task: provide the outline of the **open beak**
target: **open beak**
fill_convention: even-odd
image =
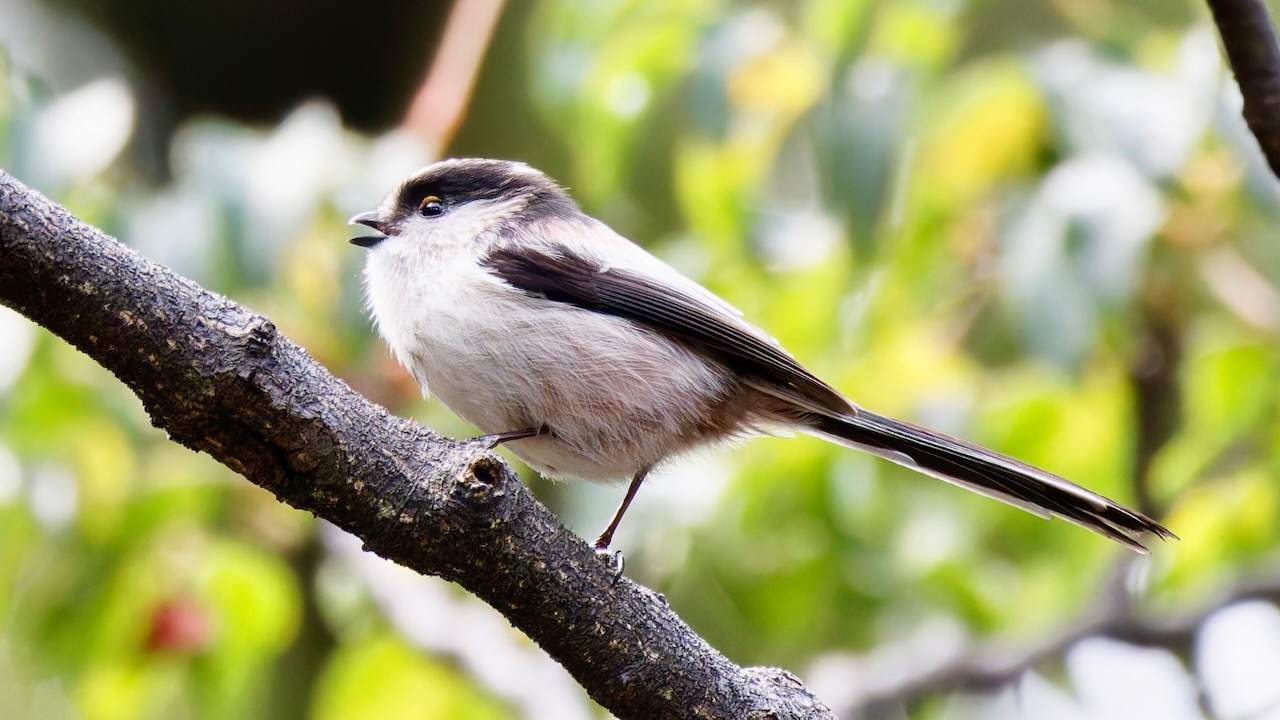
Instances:
[[[350,239],[352,244],[365,248],[372,248],[387,238],[387,236],[396,234],[395,228],[382,220],[378,211],[368,211],[351,217],[348,222],[349,225],[363,225],[377,231],[379,234],[358,236]]]

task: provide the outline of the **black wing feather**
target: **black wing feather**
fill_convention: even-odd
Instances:
[[[780,347],[737,326],[712,309],[705,302],[676,287],[627,270],[605,267],[595,260],[578,256],[562,248],[552,252],[514,247],[500,247],[490,251],[481,264],[511,286],[559,302],[626,319],[684,342],[691,349],[711,356],[747,376],[763,380],[767,386],[782,386],[818,410],[845,416],[857,410],[835,390],[807,370]]]

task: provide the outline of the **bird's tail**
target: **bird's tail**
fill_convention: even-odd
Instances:
[[[856,415],[816,418],[812,432],[836,442],[870,452],[894,462],[1045,517],[1058,516],[1112,539],[1145,555],[1148,549],[1137,539],[1148,532],[1163,539],[1176,537],[1173,533],[1152,519],[1060,477],[968,442],[858,408]]]

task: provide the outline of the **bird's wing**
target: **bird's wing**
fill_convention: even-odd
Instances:
[[[762,391],[796,404],[800,409],[821,414],[849,415],[858,412],[851,403],[793,359],[776,341],[739,318],[731,307],[694,283],[683,278],[650,256],[631,253],[627,259],[638,260],[643,270],[604,264],[602,260],[577,253],[562,245],[528,246],[494,246],[481,261],[482,266],[506,283],[529,294],[624,319],[677,340],[695,352],[710,357],[739,372],[744,381]]]

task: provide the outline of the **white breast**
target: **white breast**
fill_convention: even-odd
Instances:
[[[549,426],[554,435],[513,442],[509,448],[545,475],[602,481],[626,479],[673,453],[704,441],[695,428],[727,391],[728,373],[628,321],[532,296],[505,284],[478,265],[461,244],[435,243],[429,248],[415,246],[403,237],[392,237],[370,252],[366,269],[369,303],[381,334],[426,392],[434,394],[459,416],[488,433]]]

